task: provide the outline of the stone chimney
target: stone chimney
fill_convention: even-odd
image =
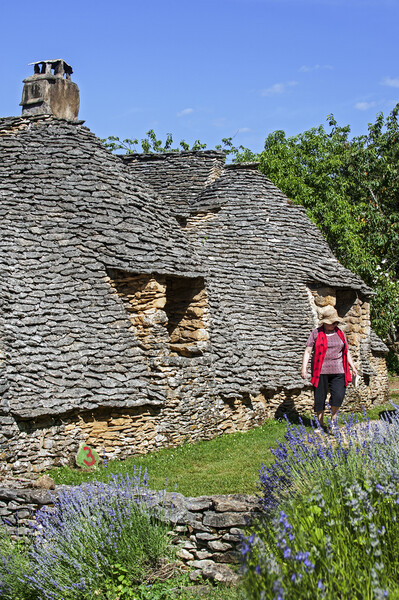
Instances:
[[[71,66],[61,59],[34,62],[29,64],[34,65],[34,74],[23,80],[24,84],[21,105],[23,115],[28,115],[51,114],[57,117],[74,121],[78,119],[79,103],[79,90],[77,84],[71,81],[70,77],[73,71]]]

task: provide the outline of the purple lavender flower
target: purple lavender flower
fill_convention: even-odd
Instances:
[[[169,541],[167,534],[168,526],[162,522],[160,503],[163,493],[150,491],[147,486],[148,476],[142,476],[141,470],[137,468],[132,477],[112,476],[108,483],[93,482],[62,491],[54,501],[54,509],[43,508],[36,513],[36,533],[29,548],[29,564],[33,566],[19,576],[26,588],[39,596],[41,600],[73,600],[77,592],[98,587],[104,575],[112,577],[113,565],[123,563],[131,577],[140,578],[148,566],[167,552]],[[6,557],[0,555],[0,574],[13,568],[13,564],[7,562]]]

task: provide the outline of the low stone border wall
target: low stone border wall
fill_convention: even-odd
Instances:
[[[34,522],[34,516],[35,512],[45,505],[52,506],[56,494],[56,490],[52,491],[27,488],[18,489],[12,488],[4,488],[0,487],[0,518],[4,525],[14,533],[21,535],[30,534],[31,530],[28,526]]]
[[[189,565],[198,568],[205,567],[208,561],[231,564],[239,562],[239,547],[244,529],[260,511],[259,502],[256,497],[242,494],[207,496],[188,498],[176,493],[167,495],[162,503],[167,509],[168,520],[175,524],[175,529],[180,547],[178,556]]]
[[[167,492],[162,497],[161,504],[165,509],[165,517],[173,526],[170,531],[174,542],[179,548],[177,554],[180,559],[189,566],[213,579],[230,580],[233,576],[226,565],[239,563],[239,547],[244,528],[261,511],[257,497],[239,494],[192,497],[185,497],[180,494]],[[51,506],[60,492],[70,486],[58,486],[52,491],[26,487],[20,489],[0,487],[0,517],[6,527],[18,536],[33,533],[29,526],[33,523],[35,512],[43,506]]]

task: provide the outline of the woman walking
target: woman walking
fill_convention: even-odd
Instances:
[[[311,332],[307,341],[302,363],[301,375],[305,380],[307,376],[307,368],[312,352],[312,375],[311,382],[314,387],[314,410],[321,427],[324,427],[325,404],[328,391],[330,388],[330,403],[333,424],[336,423],[337,414],[343,402],[347,385],[352,381],[350,370],[351,368],[354,378],[358,373],[348,348],[348,344],[345,335],[338,325],[342,320],[333,306],[328,306],[324,309],[319,327]]]

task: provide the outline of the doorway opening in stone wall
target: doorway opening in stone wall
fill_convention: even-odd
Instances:
[[[357,293],[353,289],[337,288],[336,291],[336,309],[340,317],[344,318],[347,313],[351,310],[357,299]]]
[[[345,319],[345,318],[353,309],[359,298],[358,293],[354,290],[350,288],[337,288],[328,286],[321,284],[313,283],[308,285],[308,289],[310,292],[311,302],[315,309],[318,311],[328,305],[331,305],[335,307],[340,317]]]
[[[129,318],[134,327],[140,347],[150,356],[157,356],[167,348],[169,343],[169,336],[166,328],[167,318],[164,308],[166,301],[166,286],[165,277],[146,273],[139,274],[117,269],[107,269],[107,273],[110,279],[110,284],[116,291],[121,300]]]
[[[200,355],[206,349],[209,336],[207,329],[208,313],[208,298],[203,277],[191,278],[172,276],[166,276],[166,299],[165,310],[167,317],[167,327],[170,338],[170,346],[172,354],[187,356]]]
[[[121,299],[130,320],[134,326],[140,345],[146,353],[154,356],[161,354],[179,355],[188,357],[202,354],[207,347],[207,342],[209,338],[208,329],[208,298],[203,277],[192,278],[177,276],[167,276],[154,273],[137,274],[117,269],[107,269],[107,273],[110,279],[110,283]]]

